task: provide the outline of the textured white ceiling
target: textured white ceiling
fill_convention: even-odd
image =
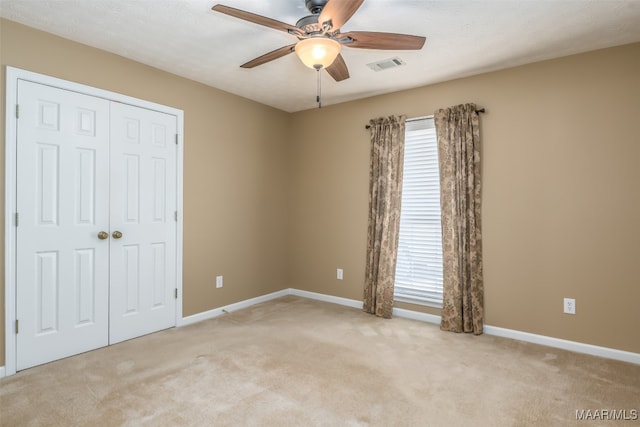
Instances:
[[[342,30],[395,32],[425,36],[428,40],[421,51],[386,51],[343,48],[343,55],[352,78],[337,83],[323,72],[323,104],[327,105],[429,84],[571,54],[640,41],[640,0],[366,0]],[[14,21],[117,54],[181,76],[290,112],[316,108],[316,72],[306,67],[292,54],[252,69],[241,69],[239,65],[265,53],[296,41],[294,36],[212,11],[211,7],[218,3],[248,11],[292,24],[309,13],[301,0],[0,0],[0,16]],[[397,56],[406,62],[406,66],[379,72],[372,71],[365,64]]]

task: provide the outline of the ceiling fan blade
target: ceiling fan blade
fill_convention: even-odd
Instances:
[[[296,44],[292,44],[275,50],[265,54],[250,61],[240,66],[243,68],[252,68],[266,63],[282,57],[293,52]]]
[[[333,79],[338,82],[349,78],[349,72],[345,62],[341,54],[339,54],[334,61],[330,66],[325,69]]]
[[[297,27],[269,18],[242,10],[218,4],[212,7],[212,10],[251,22],[295,35],[303,35],[303,32]]]
[[[318,22],[322,27],[331,20],[331,31],[335,31],[341,28],[352,16],[365,0],[329,0],[323,8],[318,18]]]
[[[369,49],[396,50],[419,50],[425,45],[426,37],[391,33],[375,32],[362,32],[356,31],[354,32],[343,33],[338,35],[338,41],[347,47]]]

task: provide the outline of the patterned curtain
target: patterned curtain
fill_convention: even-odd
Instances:
[[[395,272],[399,231],[402,187],[405,133],[405,116],[393,116],[371,120],[369,126],[371,136],[369,202],[367,253],[363,311],[385,318],[391,318],[393,306]]]
[[[479,119],[475,104],[465,104],[435,111],[435,123],[437,136],[440,171],[442,221],[443,267],[443,301],[441,330],[456,332],[472,332],[480,335],[483,331],[484,302],[482,256],[481,223],[480,140]]]

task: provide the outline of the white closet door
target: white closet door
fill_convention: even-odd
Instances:
[[[102,240],[98,237],[101,231],[109,232],[109,101],[26,81],[18,81],[18,102],[20,106],[20,117],[17,121],[17,210],[19,217],[16,251],[16,311],[19,328],[16,345],[18,370],[107,345],[108,339],[109,268],[108,263],[109,238]]]
[[[176,176],[177,147],[175,143],[177,120],[175,116],[129,105],[111,103],[111,232],[110,265],[111,276],[110,299],[110,343],[115,343],[148,333],[175,326],[175,312],[177,223],[175,218],[177,181]]]

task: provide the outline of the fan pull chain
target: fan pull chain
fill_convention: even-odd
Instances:
[[[317,66],[317,65],[313,67],[316,68],[317,72],[317,95],[316,100],[318,104],[318,109],[322,108],[321,97],[321,91],[322,87],[321,82],[321,72],[322,66]]]

